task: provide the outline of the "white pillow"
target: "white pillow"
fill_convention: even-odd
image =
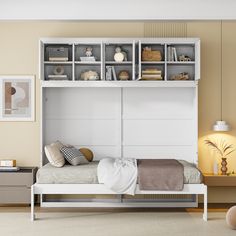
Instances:
[[[65,162],[65,157],[64,159],[62,152],[61,154],[60,149],[64,146],[61,142],[57,141],[56,142],[49,145],[46,145],[44,149],[45,151],[46,156],[51,165],[55,166],[56,167],[60,167],[64,166]]]

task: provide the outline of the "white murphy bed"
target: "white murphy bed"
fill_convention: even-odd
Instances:
[[[195,38],[122,38],[48,38],[40,40],[40,68],[41,90],[41,166],[45,165],[47,161],[43,149],[45,145],[57,140],[70,144],[76,147],[88,147],[94,152],[96,161],[106,157],[115,157],[145,159],[162,159],[166,158],[184,160],[198,165],[198,81],[200,77],[200,40]],[[34,194],[41,194],[41,207],[71,206],[80,207],[182,207],[194,206],[191,202],[152,202],[144,201],[140,202],[124,201],[120,195],[119,201],[91,202],[50,202],[44,201],[43,194],[116,194],[101,184],[41,184],[37,183],[32,186],[31,220],[34,220]],[[204,194],[204,211],[203,218],[207,221],[207,187],[203,184],[184,184],[184,191],[141,191],[137,185],[136,194],[195,195]],[[53,62],[48,60],[46,49],[50,45],[67,47],[69,52],[69,60],[65,62]],[[163,81],[143,81],[139,79],[143,70],[150,67],[157,68],[162,71]],[[106,80],[106,71],[107,65],[113,66],[117,74],[123,69],[130,73],[130,81]],[[162,55],[162,61],[142,61],[141,54],[142,48],[148,46],[155,50],[160,50]],[[53,81],[48,79],[48,75],[52,72],[57,65],[63,66],[67,77],[67,81]],[[88,45],[92,47],[97,60],[94,62],[85,62],[80,60],[80,55]],[[87,70],[94,70],[98,71],[100,79],[96,81],[80,81],[80,74]],[[127,61],[115,62],[113,56],[117,45],[122,46],[126,51],[128,55]],[[170,46],[174,47],[178,56],[183,54],[190,57],[192,61],[180,61],[170,60],[168,52]],[[173,75],[186,72],[190,75],[190,80],[176,81],[170,80]]]

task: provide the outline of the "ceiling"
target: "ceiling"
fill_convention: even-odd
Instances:
[[[36,0],[0,0],[0,20],[215,20],[219,19],[226,20],[232,20],[236,19],[236,0],[115,0]]]

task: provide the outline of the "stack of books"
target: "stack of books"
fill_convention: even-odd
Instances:
[[[162,71],[154,68],[153,69],[151,68],[147,68],[149,69],[142,70],[142,75],[141,80],[163,80],[162,75]]]
[[[18,171],[20,168],[16,166],[16,160],[10,159],[6,159],[4,160],[0,160],[0,172],[9,171]]]

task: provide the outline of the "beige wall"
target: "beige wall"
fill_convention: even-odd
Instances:
[[[199,166],[203,172],[211,172],[212,168],[213,156],[209,151],[204,144],[204,138],[209,137],[218,138],[210,129],[215,120],[220,119],[220,44],[221,40],[220,33],[220,21],[206,21],[176,22],[153,25],[150,35],[148,35],[149,23],[135,22],[83,22],[79,23],[75,22],[21,22],[0,22],[0,74],[5,75],[9,75],[32,74],[36,75],[36,122],[0,122],[0,158],[16,158],[18,165],[32,166],[39,165],[39,144],[40,122],[39,105],[38,54],[38,41],[40,37],[139,37],[156,35],[197,37],[201,38],[201,79],[199,87]],[[235,106],[236,96],[236,78],[235,71],[236,65],[235,61],[236,49],[236,21],[223,22],[223,118],[227,120],[232,127],[232,131],[222,136],[236,146],[235,128],[236,126],[236,110]],[[210,192],[210,201],[225,201],[224,192],[227,191],[227,196],[226,200],[235,202],[236,190],[232,189],[215,191]],[[236,170],[236,151],[229,160],[229,170]]]

